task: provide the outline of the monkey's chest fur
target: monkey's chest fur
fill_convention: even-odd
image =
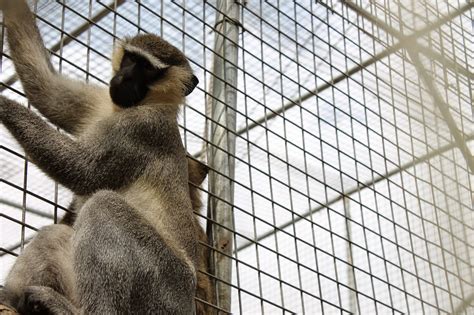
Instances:
[[[79,137],[79,142],[91,144],[103,153],[104,172],[98,171],[96,178],[98,182],[94,186],[100,188],[90,192],[86,187],[80,187],[76,192],[75,208],[79,210],[98,190],[112,190],[120,194],[127,203],[137,211],[160,235],[177,254],[190,263],[195,260],[194,234],[192,205],[189,194],[186,153],[181,140],[175,117],[170,117],[169,113],[162,112],[158,106],[141,106],[114,113],[88,126]],[[87,159],[80,163],[88,163]]]

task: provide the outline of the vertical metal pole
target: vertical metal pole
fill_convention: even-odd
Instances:
[[[348,242],[347,247],[346,262],[347,260],[347,270],[348,284],[350,288],[355,289],[349,291],[349,309],[353,315],[359,313],[356,291],[357,291],[353,264],[353,256],[351,240],[352,235],[350,219],[351,219],[350,208],[350,199],[348,196],[344,196],[343,199],[344,211],[346,219],[345,221],[346,229],[346,234]]]
[[[0,72],[3,72],[3,55],[4,45],[3,47],[4,39],[4,27],[5,29],[3,22],[3,17],[2,15],[2,19],[0,23]]]
[[[235,167],[234,157],[235,151],[236,107],[237,95],[236,91],[237,81],[238,45],[239,20],[240,16],[239,5],[236,1],[228,0],[217,0],[217,10],[216,15],[213,72],[209,102],[212,119],[208,136],[210,147],[208,151],[208,162],[211,169],[209,177],[209,210],[212,217],[218,224],[214,224],[211,230],[214,247],[227,255],[231,256],[233,251],[233,239],[234,221],[233,212],[234,190],[233,182]],[[225,283],[232,282],[232,260],[216,251],[213,255],[214,267],[214,273],[218,280],[216,285],[218,306],[229,311],[231,306],[231,287]]]

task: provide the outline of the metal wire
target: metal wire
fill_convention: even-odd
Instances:
[[[211,231],[221,231],[229,236],[234,250],[224,250],[218,246],[201,243],[213,252],[214,261],[225,260],[231,271],[225,278],[201,269],[222,288],[229,288],[230,313],[445,313],[468,314],[474,311],[472,303],[474,277],[471,257],[473,252],[474,220],[472,209],[472,154],[474,139],[472,104],[473,57],[472,3],[461,1],[365,1],[237,1],[240,22],[215,1],[193,2],[174,0],[133,1],[39,1],[36,12],[38,25],[55,64],[61,72],[79,79],[106,85],[109,79],[109,57],[115,39],[141,32],[158,33],[186,53],[201,83],[189,97],[179,123],[186,149],[196,159],[203,159],[209,151],[235,163],[235,173],[217,166],[211,167],[213,179],[200,188],[205,199],[227,210],[233,221],[232,225],[207,214],[207,208],[197,214]],[[56,222],[66,211],[71,193],[50,180],[25,158],[21,148],[0,125],[0,188],[0,285],[23,247],[40,227]],[[26,103],[6,46],[2,41],[1,74],[3,94]],[[225,71],[235,71],[237,81],[230,86],[236,100],[235,108],[216,93],[214,82],[230,76]],[[238,58],[235,62],[214,45],[217,37],[237,48]],[[222,113],[235,112],[236,125],[206,109],[206,104],[222,103]],[[220,130],[235,143],[235,150],[209,137],[211,127]],[[239,29],[238,38],[230,38],[221,27],[223,22],[232,23]],[[234,187],[232,196],[218,194],[219,182]],[[213,66],[215,58],[225,61],[224,74],[217,74]],[[225,313],[227,306],[220,301],[215,307]]]

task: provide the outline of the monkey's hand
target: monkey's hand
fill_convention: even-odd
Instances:
[[[0,120],[22,147],[28,156],[39,168],[53,179],[57,181],[77,194],[86,195],[101,189],[116,189],[120,187],[130,178],[135,175],[136,168],[129,168],[139,159],[148,159],[147,154],[131,150],[124,152],[123,147],[131,148],[135,147],[133,134],[128,135],[123,128],[111,127],[95,141],[87,143],[75,140],[65,134],[61,133],[34,112],[20,104],[3,96],[0,96]],[[105,136],[110,141],[105,141]],[[109,139],[117,139],[115,142]],[[115,158],[120,155],[120,159]]]
[[[71,161],[73,156],[77,156],[83,151],[76,147],[74,141],[65,135],[60,133],[51,126],[38,115],[21,104],[0,94],[0,122],[9,130],[12,135],[23,148],[30,159],[49,175],[55,179],[58,172],[67,172],[72,169],[74,169],[74,165],[63,165],[61,156],[67,161]]]
[[[35,108],[52,123],[70,133],[79,133],[83,122],[88,120],[92,114],[92,109],[97,103],[109,98],[108,89],[103,88],[70,79],[56,72],[50,60],[50,54],[45,47],[38,28],[35,23],[35,17],[25,0],[0,0],[0,9],[3,13],[10,53],[17,74],[21,81],[26,96]]]

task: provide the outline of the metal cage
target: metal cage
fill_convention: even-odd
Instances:
[[[474,223],[472,185],[474,138],[473,109],[473,4],[469,1],[452,0],[255,1],[231,0],[195,1],[174,0],[127,1],[41,1],[33,3],[40,31],[58,70],[75,78],[106,85],[111,74],[110,55],[115,39],[145,31],[159,34],[186,53],[201,84],[188,98],[179,121],[185,146],[191,155],[206,162],[212,168],[201,192],[206,201],[200,220],[210,236],[215,280],[219,298],[215,306],[233,313],[249,314],[272,313],[330,314],[335,313],[474,313],[473,258]],[[72,194],[48,178],[31,162],[1,124],[0,162],[0,282],[37,229],[56,222],[63,215]],[[1,86],[2,94],[27,104],[18,81],[2,33]]]

